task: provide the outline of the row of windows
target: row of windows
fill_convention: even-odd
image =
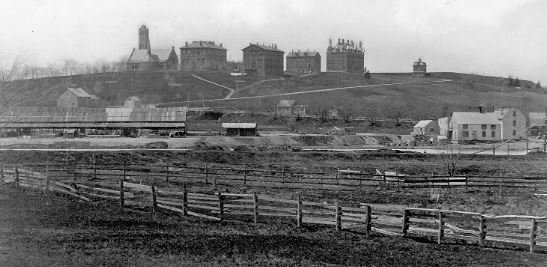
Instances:
[[[462,131],[462,136],[465,137],[469,137],[469,131]],[[487,132],[485,131],[481,131],[481,133],[482,137],[486,137],[487,136]],[[492,138],[495,138],[496,136],[496,132],[494,131],[492,131],[490,135],[491,135]],[[512,135],[515,136],[516,136],[516,130],[512,130]]]
[[[190,49],[186,50],[181,50],[181,53],[184,54],[215,54],[224,55],[225,53],[221,51],[213,50],[201,50]]]
[[[482,123],[481,128],[482,130],[486,130],[488,126],[489,125],[483,124]],[[467,124],[463,124],[462,126],[464,130],[467,130],[469,127],[469,125]],[[493,130],[497,129],[496,128],[496,125],[490,125],[490,129]]]

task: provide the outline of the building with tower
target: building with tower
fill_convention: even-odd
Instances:
[[[314,51],[312,52],[308,51],[302,52],[300,50],[296,51],[292,51],[287,55],[286,60],[286,71],[290,73],[296,74],[300,74],[321,73],[321,57],[319,52]]]
[[[243,63],[246,74],[253,75],[264,77],[265,76],[282,76],[284,67],[284,51],[278,49],[276,45],[252,44],[252,43],[243,49]]]
[[[414,62],[413,65],[413,76],[425,76],[427,73],[427,67],[426,63],[421,60],[421,58],[419,58],[418,61]]]
[[[341,39],[338,39],[337,43],[333,46],[332,39],[329,39],[329,45],[326,52],[327,56],[327,72],[339,72],[360,73],[364,73],[364,55],[365,51],[361,40],[358,45],[353,41]]]
[[[198,71],[221,70],[226,68],[227,62],[227,51],[221,43],[217,45],[212,41],[194,41],[190,43],[186,42],[184,47],[180,47],[180,70],[185,71]]]
[[[149,30],[144,24],[139,28],[138,35],[138,49],[133,49],[126,63],[126,69],[129,71],[156,70],[176,70],[178,67],[178,58],[174,48],[168,49],[151,49],[149,34]]]

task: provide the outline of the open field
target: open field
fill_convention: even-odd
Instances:
[[[346,231],[337,232],[330,228],[318,226],[298,228],[281,220],[271,219],[261,222],[256,225],[236,221],[214,222],[188,217],[183,218],[159,214],[155,222],[147,210],[137,211],[124,209],[108,204],[99,204],[92,205],[59,197],[25,192],[1,186],[0,191],[0,236],[0,264],[6,266],[22,265],[41,266],[52,266],[81,265],[85,266],[108,265],[151,265],[203,263],[229,265],[240,264],[337,265],[416,266],[478,266],[482,265],[543,266],[547,258],[543,255],[532,255],[518,251],[490,249],[453,244],[437,245],[406,238],[382,236],[374,234],[368,238],[360,234]]]

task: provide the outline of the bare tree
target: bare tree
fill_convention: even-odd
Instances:
[[[460,151],[457,151],[453,146],[449,145],[447,147],[446,153],[439,154],[439,157],[442,164],[448,176],[452,177],[456,174],[458,163],[461,157],[461,155]]]
[[[21,68],[23,63],[20,57],[16,56],[13,60],[2,60],[2,63],[0,63],[0,107],[6,108],[13,105],[12,97],[8,96],[7,92],[13,80],[17,79],[19,77]]]

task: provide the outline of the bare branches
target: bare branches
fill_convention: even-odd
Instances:
[[[441,161],[448,176],[453,176],[456,174],[458,163],[461,157],[461,151],[457,151],[453,146],[449,145],[448,144],[446,151],[447,152],[443,154],[439,154],[440,161]]]

